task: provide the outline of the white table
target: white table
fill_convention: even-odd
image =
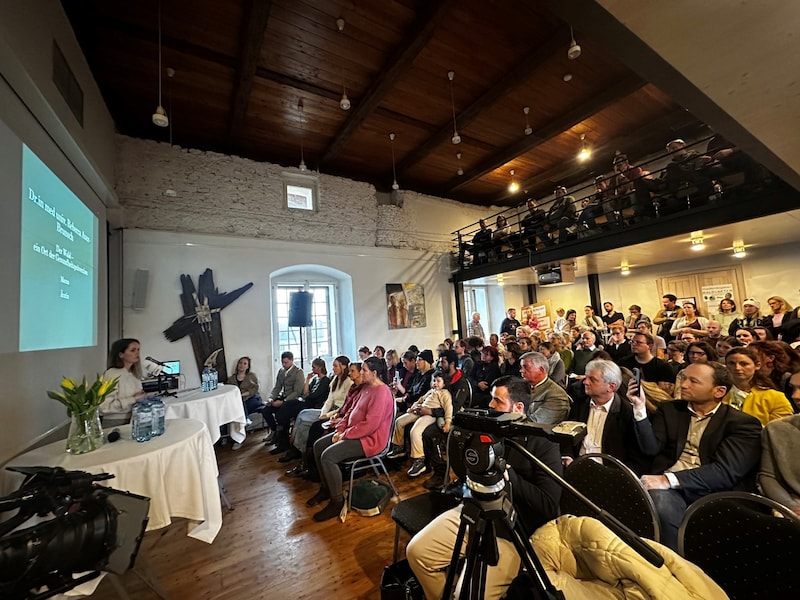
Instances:
[[[246,436],[246,418],[240,390],[236,385],[222,384],[215,390],[208,392],[197,390],[185,392],[179,392],[177,397],[164,396],[164,400],[166,407],[166,419],[176,418],[195,419],[206,424],[213,444],[217,442],[220,438],[219,426],[228,424],[230,437],[237,442],[243,442]]]
[[[121,438],[118,442],[108,443],[90,453],[79,455],[67,454],[63,440],[35,449],[14,458],[7,466],[60,466],[67,470],[80,470],[92,473],[110,473],[116,477],[99,483],[110,487],[151,498],[147,531],[163,528],[170,524],[172,517],[181,517],[200,523],[190,523],[188,536],[211,544],[221,528],[222,516],[217,478],[218,468],[211,439],[203,422],[186,419],[171,419],[166,422],[166,433],[147,442],[139,443],[131,439],[130,426],[120,427]],[[17,489],[23,478],[21,474],[3,471],[3,482],[6,493]]]

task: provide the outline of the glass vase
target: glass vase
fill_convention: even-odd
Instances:
[[[96,408],[84,413],[74,413],[71,418],[70,426],[67,441],[66,452],[73,454],[84,454],[95,450],[103,445],[104,441],[101,421],[99,412]]]

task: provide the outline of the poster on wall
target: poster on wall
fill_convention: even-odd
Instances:
[[[387,312],[389,329],[422,328],[427,326],[423,286],[415,283],[398,283],[394,284],[386,284]]]
[[[724,299],[733,299],[733,284],[717,284],[715,285],[706,285],[701,287],[702,297],[705,304],[708,315],[715,315],[719,313],[719,303]]]
[[[551,328],[551,321],[549,315],[549,303],[538,303],[521,307],[521,323],[529,327],[534,330],[539,330],[543,331]]]

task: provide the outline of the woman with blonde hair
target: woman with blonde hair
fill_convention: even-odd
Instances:
[[[722,401],[745,413],[757,418],[763,426],[772,421],[792,415],[794,412],[785,395],[774,388],[771,380],[760,372],[761,365],[759,356],[755,349],[743,347],[730,350],[725,357],[725,364],[734,384],[724,397]]]
[[[770,307],[772,314],[768,315],[764,318],[763,324],[772,334],[775,339],[782,339],[784,332],[783,325],[793,318],[796,318],[795,311],[791,305],[783,298],[779,296],[772,296],[767,299],[767,303]]]

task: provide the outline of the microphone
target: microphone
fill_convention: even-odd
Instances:
[[[167,364],[161,361],[159,361],[149,356],[148,356],[144,359],[162,367],[166,367],[168,365]]]
[[[119,440],[121,436],[119,428],[114,428],[111,432],[109,432],[107,436],[107,440],[110,444]]]

